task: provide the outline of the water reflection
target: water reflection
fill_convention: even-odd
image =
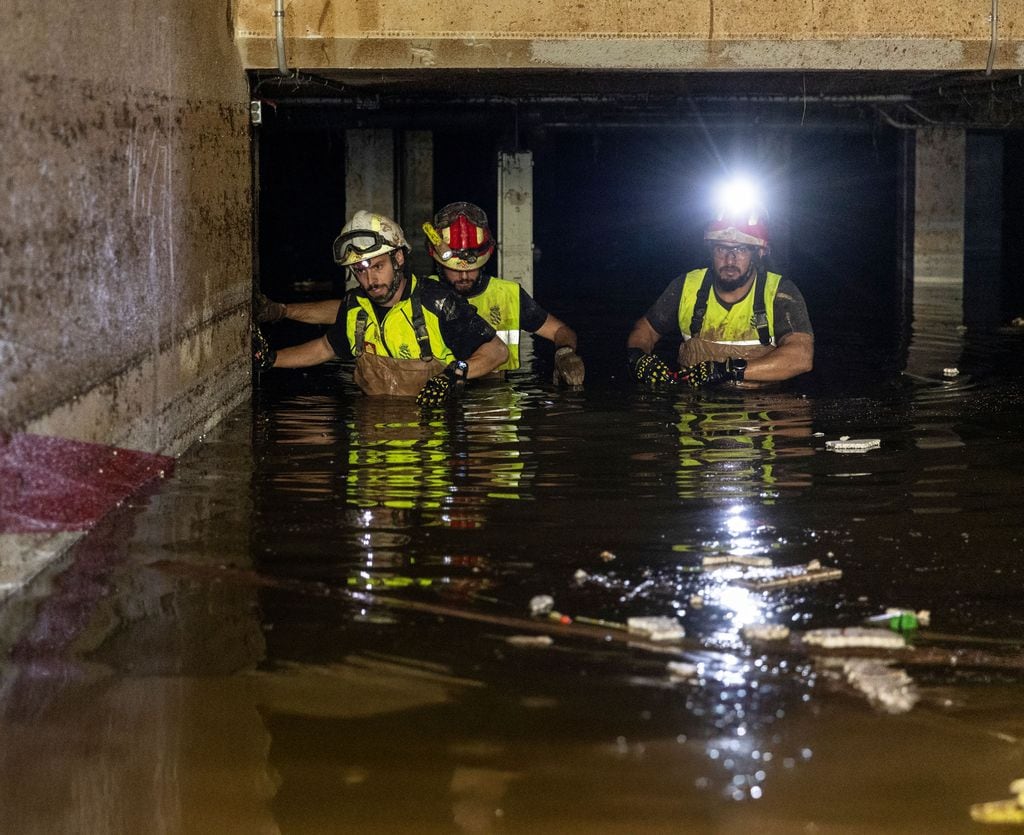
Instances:
[[[806,488],[811,483],[807,474],[792,470],[780,478],[776,465],[778,458],[810,456],[812,452],[804,442],[811,434],[811,408],[808,399],[796,396],[758,397],[744,392],[725,396],[684,400],[676,404],[680,450],[677,482],[680,498],[758,498],[768,501],[774,499],[782,488]]]

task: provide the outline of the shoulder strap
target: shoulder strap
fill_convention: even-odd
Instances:
[[[710,269],[706,269],[704,275],[702,283],[697,292],[690,325],[690,336],[695,337],[699,335],[707,310],[708,301],[713,281],[712,275]]]
[[[412,312],[412,324],[416,338],[420,348],[420,358],[425,362],[429,362],[433,359],[428,332],[420,298],[420,289],[418,284],[410,293],[410,301]]]
[[[354,356],[357,357],[363,353],[365,342],[365,333],[369,317],[367,311],[360,306],[357,313],[352,351]]]
[[[766,346],[771,345],[771,338],[765,300],[767,273],[762,268],[758,273],[755,281],[753,309],[753,324],[757,330],[760,343]]]

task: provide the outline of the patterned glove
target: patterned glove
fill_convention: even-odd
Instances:
[[[286,311],[286,305],[272,300],[257,290],[253,297],[252,306],[252,316],[257,323],[261,323],[276,322],[285,317]]]
[[[468,367],[465,362],[456,360],[451,363],[440,373],[428,379],[423,386],[416,398],[417,405],[424,407],[441,405],[448,401],[459,393],[465,380]]]
[[[627,359],[633,378],[643,385],[653,389],[668,388],[678,385],[677,375],[673,372],[665,362],[656,356],[647,353],[637,348],[628,350]]]
[[[254,360],[259,371],[264,371],[268,370],[274,366],[276,359],[276,351],[271,347],[259,328],[254,326],[252,337],[252,348]]]
[[[741,379],[740,373],[733,365],[733,361],[731,358],[724,361],[704,361],[680,370],[679,379],[691,388],[696,389],[707,386],[715,386],[724,383]]]
[[[583,386],[585,370],[584,361],[575,353],[574,349],[568,346],[562,346],[555,351],[553,381],[556,385],[562,382],[570,386]]]

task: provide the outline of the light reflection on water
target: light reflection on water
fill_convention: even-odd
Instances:
[[[774,623],[795,629],[859,625],[888,606],[929,608],[946,645],[1020,655],[1020,646],[975,642],[1024,640],[1024,609],[1018,604],[1024,563],[1020,372],[1009,362],[1021,340],[1006,334],[976,352],[965,342],[957,379],[898,377],[837,394],[818,384],[783,392],[719,392],[709,396],[641,394],[615,382],[566,393],[527,377],[471,389],[459,407],[423,417],[411,403],[353,397],[332,369],[268,386],[253,419],[252,456],[241,417],[179,463],[175,477],[95,546],[94,560],[67,574],[14,663],[0,673],[6,694],[4,776],[20,775],[25,798],[49,797],[70,821],[77,801],[115,784],[149,808],[209,810],[226,779],[252,831],[589,831],[736,831],[763,826],[883,831],[946,831],[976,801],[998,798],[1023,770],[1021,670],[905,663],[922,696],[909,713],[888,714],[798,645],[753,645],[743,637],[743,626]],[[613,626],[572,634],[528,615],[530,599],[546,593],[565,617],[620,625],[637,616],[672,617],[687,629],[681,646],[631,643]],[[750,572],[737,564],[705,568],[704,558],[769,558],[779,568],[818,562],[843,570],[839,580],[759,592],[736,583]],[[138,774],[162,773],[183,805],[132,787],[113,756],[90,778],[89,750],[121,750],[134,735],[142,738],[129,765]],[[172,575],[148,567],[158,554],[192,566],[245,568],[241,576]],[[826,452],[825,441],[842,436],[880,438],[881,449],[849,455]],[[66,621],[68,638],[58,650],[42,625]],[[60,652],[88,661],[88,674],[68,674]],[[201,796],[185,784],[213,769],[217,777]],[[233,473],[228,494],[206,482],[208,473]],[[506,643],[550,631],[551,646]],[[693,664],[693,677],[671,675],[668,662]]]

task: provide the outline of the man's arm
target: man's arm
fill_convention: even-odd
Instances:
[[[335,320],[341,303],[341,299],[333,299],[311,302],[285,304],[274,301],[261,293],[256,293],[253,302],[253,317],[257,323],[277,322],[285,318],[310,324],[332,324]]]
[[[645,315],[637,320],[627,340],[627,349],[638,349],[644,353],[648,354],[653,353],[655,347],[662,336],[651,324]]]
[[[814,342],[812,333],[791,332],[780,339],[778,346],[773,350],[758,358],[749,360],[743,377],[744,381],[769,382],[786,380],[811,370],[813,366]]]
[[[336,357],[336,354],[325,336],[299,345],[283,348],[276,352],[276,358],[272,367],[279,368],[301,368],[320,364]]]
[[[574,330],[552,314],[549,313],[540,328],[534,331],[535,334],[554,343],[555,348],[568,347],[575,351],[577,347],[577,336]]]
[[[309,324],[320,325],[331,325],[336,321],[342,299],[329,299],[313,302],[290,303],[283,305],[284,311],[282,318],[285,318]]]
[[[483,376],[493,371],[508,359],[508,348],[501,339],[496,336],[490,340],[480,345],[466,360],[468,365],[467,378],[472,379]]]

